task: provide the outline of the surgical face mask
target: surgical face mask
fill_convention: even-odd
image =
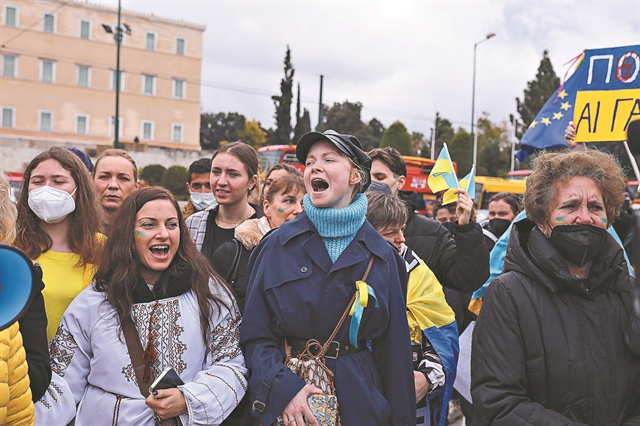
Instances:
[[[217,203],[214,196],[213,192],[207,193],[190,192],[190,199],[196,210],[199,211],[209,209],[214,207]]]
[[[498,218],[494,218],[489,221],[489,225],[492,231],[496,237],[500,238],[508,228],[511,223],[511,221],[504,219]]]
[[[580,267],[592,260],[602,251],[608,231],[606,229],[590,225],[578,224],[566,225],[555,226],[552,231],[549,238],[551,244],[560,254],[565,259]]]
[[[32,211],[42,220],[51,224],[59,223],[75,210],[76,206],[72,196],[76,192],[77,188],[70,194],[66,191],[53,188],[49,186],[43,186],[29,192],[28,199],[28,204]]]

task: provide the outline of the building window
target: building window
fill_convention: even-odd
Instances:
[[[111,137],[115,132],[115,119],[114,115],[109,117],[109,122],[110,124],[108,136]],[[118,124],[118,137],[122,139],[123,131],[123,117],[119,117]]]
[[[4,12],[4,18],[5,16],[4,24],[7,26],[11,26],[16,27],[18,26],[17,17],[18,17],[17,8],[14,6],[5,5]]]
[[[177,37],[179,38],[176,38],[176,54],[179,55],[184,55],[185,53],[185,39],[181,37]]]
[[[7,77],[11,77],[15,78],[17,76],[16,67],[17,63],[17,59],[15,56],[3,55],[2,76]]]
[[[55,62],[46,60],[41,60],[41,81],[46,82],[55,82]]]
[[[14,128],[15,124],[14,120],[15,118],[15,108],[2,107],[2,127]]]
[[[142,121],[142,127],[141,132],[143,141],[144,140],[153,140],[154,136],[154,122],[152,121]]]
[[[143,93],[147,95],[154,95],[155,93],[155,76],[145,75],[143,75]]]
[[[156,50],[156,33],[147,31],[146,34],[146,43],[145,48],[148,50]]]
[[[172,124],[172,141],[175,142],[182,142],[183,140],[183,125],[176,124]]]
[[[83,115],[77,114],[76,117],[76,134],[78,134],[87,135],[89,131],[89,116],[87,115]]]
[[[55,15],[51,13],[45,13],[44,15],[44,19],[43,23],[44,23],[43,31],[49,33],[54,33],[55,31]]]
[[[111,90],[115,91],[116,89],[116,72],[115,70],[111,70],[110,75],[110,86]],[[124,77],[124,73],[121,69],[120,74],[120,92],[124,91],[124,84],[125,80]]]
[[[90,21],[85,19],[81,19],[80,22],[80,32],[79,37],[83,39],[90,39],[91,31],[91,23]]]
[[[184,99],[185,95],[184,96],[185,90],[185,81],[183,80],[179,80],[175,79],[174,78],[173,83],[174,88],[173,93],[174,98],[180,99]]]
[[[39,116],[39,127],[40,131],[47,132],[51,132],[52,130],[52,113],[49,111],[40,111]]]
[[[77,69],[77,77],[78,81],[77,82],[78,86],[83,87],[89,87],[90,85],[90,68],[87,66],[78,66]]]

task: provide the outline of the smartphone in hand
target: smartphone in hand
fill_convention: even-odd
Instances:
[[[164,370],[154,381],[149,388],[149,392],[154,395],[157,395],[157,391],[161,389],[165,389],[176,388],[180,385],[184,385],[183,381],[172,367],[169,367]]]

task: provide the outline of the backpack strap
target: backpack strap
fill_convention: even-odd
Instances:
[[[242,255],[242,251],[243,247],[241,242],[234,238],[235,239],[230,240],[235,243],[236,247],[235,255],[229,271],[226,277],[226,280],[229,285],[233,287],[237,279],[238,271],[239,266]]]

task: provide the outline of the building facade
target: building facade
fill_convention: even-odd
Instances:
[[[72,145],[83,149],[93,157],[102,150],[113,146],[115,123],[116,44],[114,35],[117,24],[117,8],[72,0],[8,0],[2,2],[0,21],[0,94],[1,121],[0,134],[3,156],[10,155],[9,150],[28,145],[43,147],[54,145]],[[202,38],[205,26],[123,10],[121,16],[123,32],[120,59],[119,139],[127,150],[140,153],[153,148],[199,151]]]

